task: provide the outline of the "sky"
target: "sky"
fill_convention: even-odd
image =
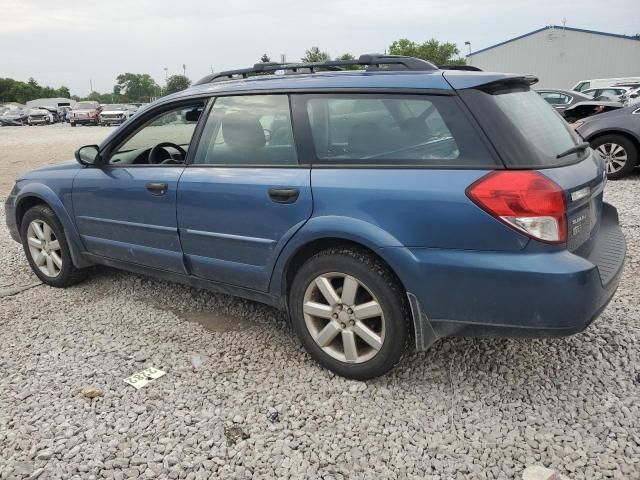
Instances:
[[[41,84],[53,87],[68,86],[76,96],[90,93],[90,80],[95,91],[108,92],[112,90],[117,75],[125,72],[150,74],[160,85],[164,84],[166,69],[169,75],[181,73],[186,64],[186,74],[194,81],[213,71],[247,67],[257,62],[264,52],[275,61],[284,53],[288,61],[298,61],[308,47],[317,46],[331,55],[383,52],[395,39],[404,38],[419,42],[432,38],[456,43],[463,54],[469,53],[464,41],[469,41],[474,51],[551,24],[561,25],[566,18],[566,26],[630,35],[640,33],[640,0],[541,0],[537,1],[509,0],[271,0],[267,1],[227,0],[0,0],[0,76],[24,80],[33,77]]]

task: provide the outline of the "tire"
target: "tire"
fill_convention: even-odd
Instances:
[[[289,309],[293,328],[308,353],[321,365],[339,375],[350,379],[365,380],[383,375],[397,364],[405,350],[409,337],[409,312],[404,290],[397,279],[379,259],[364,251],[343,247],[323,251],[310,258],[298,271],[292,283],[289,298]],[[334,295],[333,308],[318,286],[325,288],[328,281]],[[352,295],[343,296],[346,280],[350,282]],[[344,302],[344,308],[340,309],[340,302]],[[363,305],[369,306],[365,312]],[[320,311],[319,317],[313,314]],[[378,305],[375,309],[372,302]]]
[[[20,231],[24,252],[34,273],[45,283],[54,287],[64,288],[75,284],[83,280],[87,274],[87,269],[77,269],[72,262],[63,227],[54,212],[47,205],[37,205],[28,210],[22,219]],[[41,250],[33,240],[39,241],[41,246],[44,239],[46,248],[43,257],[40,257],[37,251]],[[35,228],[34,223],[38,225],[40,232]],[[45,262],[41,263],[43,258]]]
[[[637,163],[638,157],[638,152],[637,148],[633,142],[624,136],[615,134],[611,134],[598,137],[590,142],[591,146],[604,161],[608,179],[617,180],[629,174],[633,170]]]
[[[70,122],[71,127],[76,127],[76,123],[72,122]]]

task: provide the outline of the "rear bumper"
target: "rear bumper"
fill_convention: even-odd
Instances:
[[[408,269],[411,273],[402,279],[408,291],[415,296],[412,307],[417,334],[430,337],[416,339],[418,349],[425,349],[438,338],[448,336],[492,336],[525,337],[564,336],[581,331],[596,319],[615,294],[623,268],[626,247],[615,208],[605,203],[602,215],[602,223],[590,253],[584,258],[566,250],[526,252],[499,252],[412,248],[408,249],[383,249],[391,261],[411,258],[415,264]]]

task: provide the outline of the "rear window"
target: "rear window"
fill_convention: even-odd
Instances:
[[[508,87],[494,87],[487,89],[472,89],[461,91],[461,96],[470,107],[496,147],[507,166],[522,168],[540,168],[558,166],[574,163],[586,155],[588,150],[569,154],[558,158],[559,155],[582,142],[563,118],[538,94],[526,85],[517,85]]]
[[[447,168],[468,167],[495,168],[496,162],[490,154],[455,97],[430,95],[356,94],[317,94],[296,96],[294,102],[296,110],[310,129],[316,162],[335,165],[354,164],[420,165]]]

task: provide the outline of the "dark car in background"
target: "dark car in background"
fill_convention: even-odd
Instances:
[[[72,127],[78,125],[99,125],[99,116],[102,110],[102,109],[99,103],[94,101],[83,101],[75,104],[75,105],[69,113],[69,122]]]
[[[621,178],[629,173],[636,167],[640,150],[640,106],[635,105],[628,107],[604,113],[576,122],[576,130],[591,146],[600,157],[605,161],[607,176],[613,180]]]
[[[536,90],[539,95],[559,112],[561,113],[570,106],[571,106],[579,102],[591,100],[592,98],[581,93],[575,91],[559,89],[545,89],[543,90]]]
[[[12,108],[5,111],[0,117],[0,126],[20,126],[28,124],[28,110],[23,108]]]

